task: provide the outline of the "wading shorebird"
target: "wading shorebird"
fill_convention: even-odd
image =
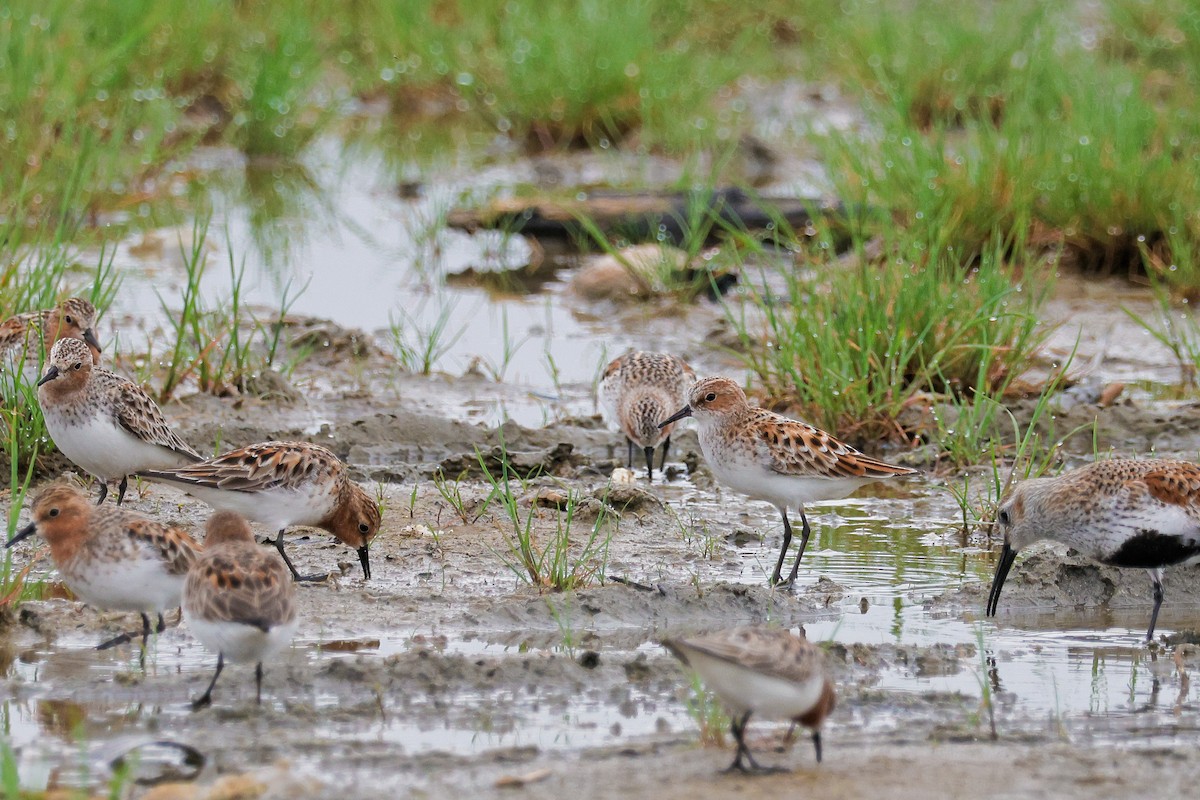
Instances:
[[[94,365],[99,363],[101,348],[94,332],[96,310],[92,303],[81,298],[71,297],[57,304],[54,308],[14,315],[0,324],[0,365],[13,372],[20,371],[28,385],[32,385],[40,378],[42,362],[48,358],[54,344],[61,339],[72,338],[81,340],[88,345]]]
[[[628,440],[628,467],[632,469],[634,445],[644,450],[649,481],[653,479],[653,452],[662,443],[661,470],[665,467],[673,425],[659,425],[664,417],[686,401],[688,389],[696,382],[696,376],[688,364],[676,356],[664,353],[638,351],[625,354],[612,361],[606,368],[598,388],[598,393],[609,422],[616,425]]]
[[[131,381],[94,365],[87,345],[82,340],[67,338],[54,343],[46,373],[37,383],[39,404],[42,410],[47,431],[58,448],[67,458],[100,481],[99,505],[103,503],[108,493],[107,481],[120,479],[116,505],[121,505],[128,486],[128,475],[143,469],[166,469],[198,461],[202,458],[169,427],[159,407],[144,389]]]
[[[1151,641],[1164,595],[1162,580],[1164,567],[1200,560],[1200,466],[1184,461],[1144,459],[1112,459],[1083,466],[1056,477],[1028,479],[1017,485],[998,511],[997,522],[1004,541],[987,602],[986,615],[995,616],[1002,587],[1020,549],[1042,539],[1054,539],[1107,566],[1147,569],[1152,583],[1154,604],[1146,640]]]
[[[233,663],[255,663],[256,701],[261,704],[263,666],[290,643],[298,627],[294,583],[287,567],[277,555],[256,545],[252,531],[244,518],[231,511],[216,511],[207,522],[203,553],[189,569],[183,593],[183,616],[191,632],[209,649],[218,654],[216,671],[204,694],[192,703],[194,711],[211,704],[212,692],[228,658]]]
[[[753,626],[735,628],[701,636],[663,640],[662,644],[683,663],[696,671],[709,689],[716,693],[729,710],[731,717],[731,731],[737,743],[736,758],[726,771],[777,771],[759,766],[751,754],[745,740],[746,725],[753,714],[769,718],[789,720],[810,729],[817,762],[822,760],[821,726],[837,704],[834,686],[828,672],[824,652],[806,639],[777,628]]]
[[[844,498],[866,483],[888,478],[916,474],[916,470],[879,461],[864,454],[816,427],[749,404],[743,390],[728,378],[712,377],[698,381],[689,391],[687,405],[660,424],[664,426],[691,415],[699,424],[699,441],[707,462],[719,481],[747,495],[772,503],[781,513],[785,535],[771,583],[777,585],[793,534],[787,512],[791,506],[801,515],[802,533],[800,548],[785,584],[792,585],[811,534],[803,506],[808,503]]]
[[[301,576],[284,550],[285,529],[293,525],[315,526],[326,530],[348,546],[356,548],[365,579],[370,580],[369,545],[381,525],[380,509],[367,493],[350,479],[346,465],[331,451],[319,445],[303,442],[266,442],[248,446],[176,469],[148,470],[139,471],[139,476],[173,485],[217,509],[233,511],[278,531],[275,543],[279,553],[295,580],[324,580],[328,575]]]
[[[150,615],[157,614],[157,633],[165,629],[162,611],[179,606],[188,569],[199,556],[202,549],[184,530],[162,524],[136,513],[115,507],[92,506],[82,492],[67,484],[52,484],[38,494],[33,504],[33,521],[5,544],[7,549],[37,532],[50,544],[51,556],[65,583],[80,600],[97,608],[140,612],[142,621],[143,652],[152,629]],[[128,641],[137,634],[122,634],[98,646],[102,650]]]

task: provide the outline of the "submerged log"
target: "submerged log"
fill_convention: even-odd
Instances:
[[[597,191],[562,200],[501,199],[481,208],[452,210],[448,217],[448,226],[465,230],[500,229],[544,239],[575,240],[587,237],[586,219],[606,236],[619,236],[631,242],[659,242],[679,244],[696,235],[702,235],[706,244],[720,239],[727,230],[760,231],[782,224],[794,230],[808,227],[815,214],[843,215],[841,205],[823,206],[816,199],[783,199],[752,197],[741,189],[729,188],[712,191],[627,193],[612,191]]]

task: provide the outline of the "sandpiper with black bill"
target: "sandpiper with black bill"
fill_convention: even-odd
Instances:
[[[1152,583],[1154,603],[1146,640],[1152,640],[1164,594],[1162,581],[1164,568],[1200,560],[1200,466],[1185,461],[1145,459],[1112,459],[1089,464],[1056,477],[1028,479],[1017,485],[998,510],[997,521],[1004,542],[987,601],[986,614],[994,617],[1003,585],[1020,549],[1042,539],[1054,539],[1107,566],[1147,569]]]
[[[160,523],[140,514],[113,506],[92,506],[78,489],[71,485],[55,483],[40,491],[33,502],[33,521],[5,544],[9,548],[39,532],[50,545],[51,556],[65,583],[80,600],[98,608],[140,612],[142,621],[143,657],[151,630],[150,614],[157,614],[157,632],[161,633],[166,626],[161,612],[180,605],[185,579],[189,568],[200,555],[203,548],[181,529]],[[97,649],[104,649],[129,641],[137,633],[125,633],[99,645]]]
[[[697,419],[700,444],[708,464],[719,481],[752,497],[770,502],[781,512],[784,528],[784,539],[770,583],[778,584],[793,532],[787,514],[789,506],[798,510],[802,523],[801,545],[785,584],[793,584],[811,532],[804,510],[805,503],[841,499],[868,482],[915,474],[916,470],[871,458],[816,427],[764,409],[750,406],[742,389],[728,378],[712,377],[698,381],[689,391],[688,404],[660,424],[664,426],[689,415]]]
[[[275,441],[255,444],[173,470],[147,470],[137,473],[142,477],[173,485],[217,509],[233,511],[278,531],[275,543],[280,555],[296,580],[324,580],[329,574],[300,576],[284,549],[284,532],[290,525],[308,525],[323,528],[344,543],[356,549],[365,579],[370,579],[369,546],[381,525],[381,512],[375,501],[350,478],[348,466],[328,449],[312,443]]]

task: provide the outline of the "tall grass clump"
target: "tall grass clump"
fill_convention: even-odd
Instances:
[[[584,0],[570,4],[549,4],[526,0],[503,3],[449,3],[427,0],[402,3],[383,3],[363,3],[359,31],[347,47],[366,64],[375,64],[399,103],[421,102],[415,92],[439,92],[454,99],[450,107],[482,119],[499,131],[538,148],[574,145],[608,146],[637,129],[651,142],[677,147],[703,140],[714,141],[719,137],[717,95],[747,71],[751,61],[770,54],[758,28],[730,29],[706,39],[699,35],[696,9],[681,0]],[[703,18],[714,22],[722,17],[711,9]]]
[[[186,279],[176,305],[159,294],[159,301],[169,328],[168,350],[163,364],[164,373],[158,393],[160,403],[169,400],[185,382],[193,381],[200,391],[221,395],[231,391],[249,392],[251,382],[260,372],[274,367],[282,354],[281,332],[287,312],[304,289],[293,292],[290,283],[283,291],[277,312],[264,319],[246,309],[242,295],[244,268],[231,250],[227,251],[232,292],[227,300],[213,304],[203,298],[202,283],[208,264],[207,221],[198,219],[194,225],[190,245],[180,244]]]
[[[921,395],[995,396],[1026,368],[1041,339],[1036,311],[1044,293],[1014,282],[1004,270],[999,252],[990,252],[976,264],[966,263],[948,253],[931,254],[923,263],[892,255],[882,266],[862,259],[850,267],[824,262],[816,265],[819,276],[800,272],[789,265],[778,270],[785,289],[780,297],[760,288],[749,294],[750,305],[726,310],[741,340],[742,359],[756,377],[769,404],[794,408],[811,423],[855,439],[889,438],[902,433],[897,422],[902,410]]]
[[[1200,119],[1187,77],[1199,69],[1188,62],[1192,47],[1200,54],[1195,14],[1175,4],[1175,16],[1144,24],[1121,39],[1124,57],[1071,32],[1081,23],[1069,9],[1025,2],[1002,6],[929,0],[895,4],[866,1],[843,4],[827,23],[819,48],[824,68],[845,76],[848,88],[864,87],[869,133],[835,133],[818,138],[842,200],[882,208],[934,250],[948,246],[974,258],[1001,242],[1011,247],[1008,256],[1019,264],[1029,254],[1063,247],[1066,256],[1087,268],[1118,271],[1141,270],[1144,247],[1172,264],[1200,238],[1200,140]],[[1141,19],[1158,15],[1132,0],[1111,0],[1108,10],[1118,18],[1142,11]],[[1173,287],[1190,293],[1200,289],[1197,273],[1182,269],[1166,277]],[[1176,75],[1154,65],[1155,60],[1173,65]]]
[[[521,476],[509,461],[506,450],[500,449],[498,475],[489,466],[489,459],[477,451],[477,457],[486,482],[492,488],[487,503],[497,502],[512,525],[512,532],[503,534],[507,550],[499,556],[519,579],[538,588],[566,591],[582,588],[602,580],[613,533],[604,505],[591,527],[581,534],[575,518],[581,506],[582,497],[572,490],[568,490],[565,506],[554,510],[554,529],[543,533],[537,523],[543,511],[534,503],[523,509],[521,500],[528,492],[531,475]]]

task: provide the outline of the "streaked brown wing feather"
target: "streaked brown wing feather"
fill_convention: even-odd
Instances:
[[[264,551],[254,545],[225,546],[205,555],[188,576],[187,592],[190,598],[202,599],[204,618],[213,621],[238,622],[266,629],[293,621],[296,615],[293,581],[287,568],[275,553]]]
[[[126,533],[136,542],[152,547],[164,561],[170,574],[181,575],[186,574],[191,566],[202,553],[203,547],[184,531],[178,528],[165,526],[151,520],[134,519],[127,522],[125,526]]]
[[[1162,502],[1186,508],[1195,507],[1200,499],[1200,467],[1186,462],[1171,462],[1168,468],[1152,470],[1146,473],[1141,479],[1150,495]]]
[[[329,470],[336,476],[343,475],[341,462],[328,450],[320,446],[301,442],[265,442],[238,449],[207,460],[173,470],[159,471],[148,470],[142,473],[150,477],[232,491],[263,491],[281,487],[294,487],[308,480],[316,473]]]
[[[121,379],[111,373],[104,372],[98,374],[111,375],[118,380],[119,401],[116,406],[117,421],[130,433],[146,442],[160,446],[198,461],[203,458],[194,449],[180,438],[170,427],[158,406],[143,388],[127,380]]]
[[[915,473],[914,469],[889,464],[866,455],[829,434],[803,422],[791,420],[763,409],[754,409],[752,421],[755,430],[760,462],[770,470],[785,475],[837,478],[877,478]]]
[[[753,627],[727,630],[708,635],[677,640],[676,644],[701,652],[711,657],[737,664],[760,673],[800,683],[825,672],[824,654],[817,646],[782,629]]]

